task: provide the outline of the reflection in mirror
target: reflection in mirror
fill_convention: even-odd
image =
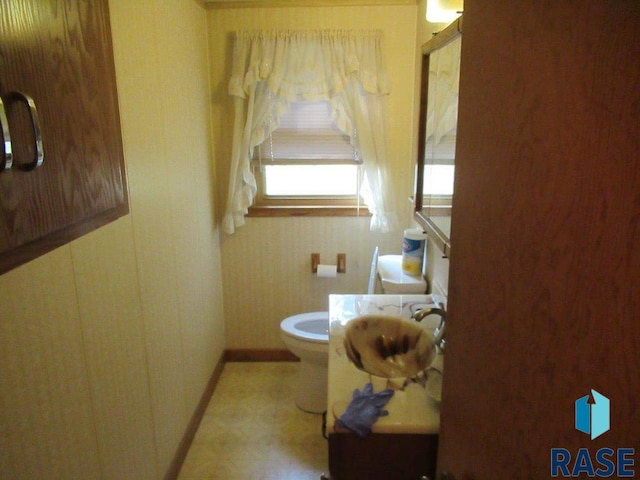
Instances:
[[[461,17],[423,46],[420,119],[416,184],[416,220],[427,232],[435,243],[448,255],[451,249],[450,232],[450,220],[454,181],[459,77],[460,72],[461,28]]]

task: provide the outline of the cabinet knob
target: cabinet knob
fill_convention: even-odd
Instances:
[[[3,101],[0,97],[0,126],[2,133],[4,147],[2,160],[0,163],[0,171],[9,169],[12,167],[13,159],[12,147],[9,126]]]

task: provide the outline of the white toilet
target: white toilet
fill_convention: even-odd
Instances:
[[[321,413],[327,410],[328,356],[329,330],[329,313],[325,311],[298,314],[285,318],[280,325],[281,337],[288,349],[300,359],[300,366],[298,370],[296,385],[295,402],[298,407],[304,411],[314,413]],[[378,248],[376,247],[372,259],[368,290],[368,294],[375,294],[375,284],[376,276],[380,278],[384,293],[397,294],[426,293],[427,285],[423,278],[410,277],[401,272],[401,255],[389,255],[378,257]]]
[[[288,317],[280,323],[281,337],[289,350],[301,360],[297,375],[295,399],[296,405],[305,412],[320,413],[326,411],[328,367],[329,313],[325,312],[318,312],[304,313]]]

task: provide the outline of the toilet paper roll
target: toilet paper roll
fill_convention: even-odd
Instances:
[[[317,277],[322,278],[332,278],[336,277],[337,271],[337,265],[327,265],[319,264],[317,268]]]

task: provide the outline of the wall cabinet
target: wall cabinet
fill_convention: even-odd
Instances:
[[[0,274],[45,253],[128,213],[128,203],[107,1],[68,0],[64,1],[13,0],[0,3],[0,93],[6,114],[1,116],[3,137],[0,164]]]
[[[459,480],[534,479],[558,477],[551,468],[551,448],[560,447],[571,453],[572,467],[583,447],[594,458],[598,448],[624,448],[640,446],[640,357],[637,346],[640,335],[640,66],[640,5],[637,0],[591,0],[550,2],[494,0],[465,1],[454,205],[452,219],[454,250],[450,260],[445,380],[443,384],[438,472]],[[575,401],[593,389],[610,398],[610,431],[595,440],[575,429]],[[635,477],[640,473],[636,455]]]

